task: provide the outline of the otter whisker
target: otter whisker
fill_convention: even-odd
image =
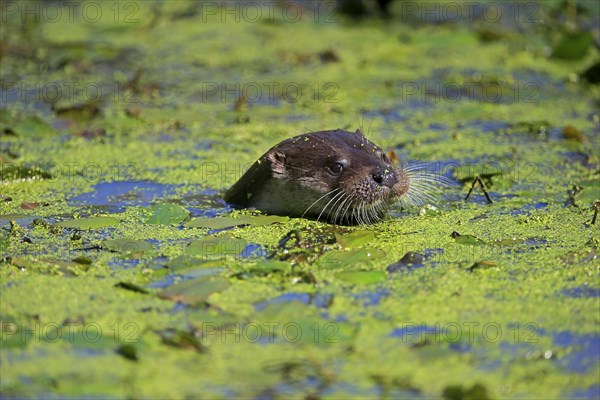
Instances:
[[[367,204],[364,202],[362,202],[361,206],[361,210],[362,218],[366,225],[370,223],[369,220],[368,215]]]
[[[436,199],[431,193],[439,190],[435,186],[420,184],[422,183],[413,183],[409,188],[409,189],[405,195],[407,199],[418,199],[433,202],[435,202]]]
[[[348,212],[350,209],[350,207],[352,207],[352,211],[350,217],[356,218],[355,215],[356,208],[355,201],[355,197],[357,196],[349,194],[349,200],[350,200],[347,205],[342,214],[342,215],[346,216],[346,218],[350,223],[351,218],[348,218]]]
[[[370,206],[370,217],[371,223],[372,223],[376,222],[379,218],[380,212],[380,208],[382,203],[376,203]]]
[[[360,212],[362,224],[364,225],[368,224],[368,220],[366,218],[366,204],[363,200],[360,204]]]
[[[329,201],[323,208],[320,213],[317,219],[318,222],[319,220],[322,215],[326,210],[332,201],[341,194],[342,194],[343,197],[343,192],[339,192],[334,196]],[[335,189],[338,190],[340,189]]]
[[[336,222],[339,215],[340,222],[343,220],[344,214],[342,213],[341,212],[343,208],[350,199],[350,196],[347,192],[346,195],[343,201],[339,204],[337,208],[335,218],[336,216]]]
[[[337,220],[337,215],[339,212],[340,206],[346,201],[347,197],[348,196],[346,192],[342,190],[340,193],[342,195],[332,204],[331,208],[332,212],[330,215],[333,214],[332,222],[335,224]]]
[[[409,182],[408,189],[406,193],[398,198],[396,201],[404,205],[420,206],[426,203],[435,203],[438,198],[434,195],[442,191],[438,186],[450,186],[454,184],[453,181],[441,175],[427,170],[428,166],[424,163],[412,163],[401,167],[405,172]]]
[[[360,201],[359,206],[359,211],[362,224],[368,224],[368,221],[366,217],[366,207],[367,203],[363,200],[364,201]]]
[[[338,188],[336,188],[326,193],[315,201],[305,210],[301,216],[302,219],[306,213],[317,203],[322,199],[327,196],[333,193],[338,190],[340,189]],[[329,204],[328,202],[327,204]]]
[[[337,210],[335,216],[335,220],[336,222],[339,214],[340,218],[340,221],[342,221],[345,213],[340,214],[340,212],[346,203],[349,201],[351,202],[351,198],[350,194],[346,193],[345,194],[346,196],[344,200],[338,205]]]
[[[356,214],[356,218],[359,225],[363,225],[364,224],[362,219],[361,212],[361,202],[359,202],[354,206],[354,210]]]
[[[408,199],[419,199],[427,201],[435,202],[435,197],[431,194],[426,189],[422,188],[416,188],[407,192],[406,197]]]
[[[358,219],[356,215],[355,217],[356,209],[355,207],[352,207],[351,212],[349,217],[346,213],[346,218],[349,224],[352,221],[356,221],[356,223],[358,223]],[[348,211],[348,208],[347,209]]]
[[[359,196],[354,196],[352,203],[352,214],[356,219],[359,224],[359,225],[363,225],[362,219],[360,215],[360,210],[361,200],[357,198]]]
[[[384,202],[380,202],[375,204],[371,207],[372,212],[372,216],[373,222],[374,222],[380,219],[384,214],[382,213],[382,209],[384,206]]]
[[[347,224],[348,222],[349,224],[348,212],[347,214],[348,210],[352,205],[353,201],[353,196],[349,193],[347,193],[347,198],[345,202],[340,206],[340,222],[345,220]]]

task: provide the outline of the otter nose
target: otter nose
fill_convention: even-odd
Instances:
[[[372,178],[378,185],[385,186],[390,188],[397,182],[397,178],[393,172],[388,170],[382,171],[378,169],[372,174]]]

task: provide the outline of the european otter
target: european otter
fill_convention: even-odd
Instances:
[[[354,133],[339,129],[304,134],[283,141],[272,148],[256,161],[240,179],[225,194],[224,201],[239,207],[253,207],[270,214],[313,217],[337,224],[368,224],[382,219],[390,205],[406,197],[414,203],[414,198],[423,197],[422,185],[411,186],[410,171],[395,166],[381,149],[370,141],[358,130]],[[410,191],[417,191],[411,200]]]

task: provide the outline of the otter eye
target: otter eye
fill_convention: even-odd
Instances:
[[[382,152],[381,155],[381,157],[384,162],[389,164],[390,163],[390,159],[388,157],[385,152]]]
[[[337,174],[341,173],[344,167],[345,166],[341,163],[339,162],[335,162],[333,163],[327,167],[332,173]]]

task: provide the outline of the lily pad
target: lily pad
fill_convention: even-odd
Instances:
[[[148,294],[149,292],[148,290],[140,286],[130,282],[126,282],[122,281],[118,283],[114,286],[116,287],[142,294]]]
[[[124,357],[129,360],[134,361],[138,361],[138,358],[137,349],[134,345],[125,343],[127,344],[122,344],[117,348],[116,352]]]
[[[3,351],[13,348],[25,348],[27,345],[34,337],[29,333],[34,330],[10,316],[0,315],[0,338],[2,345]]]
[[[110,240],[106,240],[102,242],[102,247],[112,251],[125,254],[129,254],[143,252],[153,250],[154,246],[150,243],[146,241],[142,240],[126,239],[114,239]]]
[[[146,223],[151,224],[169,225],[178,224],[185,220],[189,217],[189,212],[183,207],[179,205],[175,204],[158,204],[149,208],[153,211],[153,215],[146,220]]]
[[[281,261],[273,260],[264,260],[246,270],[237,272],[233,274],[236,278],[241,279],[246,279],[252,277],[261,276],[265,276],[276,273],[280,273],[291,269],[290,264]]]
[[[11,122],[4,124],[3,131],[10,131],[19,136],[34,137],[53,135],[57,132],[51,127],[49,123],[37,116],[33,115],[20,118],[16,118]]]
[[[74,229],[89,230],[105,228],[114,226],[118,224],[119,220],[113,217],[89,217],[85,218],[61,221],[55,225],[65,228]]]
[[[460,400],[472,399],[487,400],[491,398],[488,393],[487,388],[481,384],[477,383],[470,388],[460,385],[452,385],[445,387],[442,394],[444,399],[449,400]]]
[[[487,242],[475,236],[471,235],[462,235],[457,232],[453,232],[451,236],[453,237],[456,243],[464,245],[476,246],[489,244]]]
[[[38,259],[32,260],[20,257],[14,257],[10,259],[12,265],[22,270],[27,270],[45,274],[54,274],[69,277],[75,277],[91,268],[89,264],[83,264],[73,261],[67,261],[52,259]]]
[[[183,254],[171,260],[164,265],[171,270],[176,271],[192,269],[203,267],[211,267],[215,266],[214,263],[198,257],[195,257],[191,255]]]
[[[104,335],[101,325],[97,324],[86,324],[85,329],[75,330],[67,335],[63,335],[59,327],[56,331],[50,329],[41,331],[43,335],[39,338],[51,343],[55,342],[57,338],[74,346],[82,348],[86,348],[98,350],[111,350],[114,348],[115,344],[114,338],[109,335]]]
[[[192,305],[195,305],[206,301],[211,294],[227,289],[229,287],[229,283],[224,277],[209,277],[185,281],[172,286],[159,293],[159,297]]]
[[[331,251],[324,254],[318,261],[319,266],[326,269],[332,269],[348,267],[380,258],[385,256],[385,252],[377,249],[358,249],[360,250],[342,251]]]
[[[24,214],[12,213],[10,214],[6,214],[0,215],[0,220],[14,220],[18,219],[27,218],[28,216]]]
[[[600,179],[595,179],[591,180],[583,181],[578,183],[579,188],[582,190],[575,195],[575,204],[580,207],[590,207],[596,200],[600,200]]]
[[[203,263],[198,266],[179,270],[176,272],[180,275],[190,279],[206,277],[219,275],[225,268],[222,260],[213,260],[211,261],[207,261]]]
[[[92,264],[93,260],[88,257],[82,256],[78,256],[72,260],[73,262],[84,265],[88,265]]]
[[[500,166],[492,164],[473,165],[468,164],[461,166],[454,169],[453,175],[459,182],[471,184],[476,177],[481,178],[487,184],[489,184],[491,179],[495,177],[501,176],[503,171],[501,170]]]
[[[354,247],[359,246],[373,240],[375,236],[374,232],[366,230],[359,230],[348,234],[344,235],[336,233],[335,235],[337,243],[339,243],[343,248]]]
[[[589,32],[565,32],[559,41],[552,50],[552,58],[567,60],[578,60],[584,57],[593,43],[593,35]]]
[[[336,274],[337,278],[343,281],[356,284],[369,284],[378,283],[386,280],[387,277],[385,272],[381,271],[344,271]]]
[[[186,223],[184,226],[188,228],[200,228],[223,229],[236,226],[247,225],[258,226],[269,225],[275,223],[280,223],[285,222],[289,219],[288,217],[267,215],[263,215],[259,216],[247,216],[238,218],[228,217],[220,217],[210,218],[204,217],[200,218],[196,218]]]
[[[161,337],[163,343],[167,345],[182,349],[191,349],[195,350],[199,352],[203,351],[203,346],[199,339],[192,333],[184,330],[170,329],[166,329],[155,332]]]
[[[417,252],[413,252],[409,251],[397,262],[390,265],[385,270],[389,273],[393,273],[404,270],[410,270],[414,268],[418,268],[423,266],[424,259],[423,255]]]
[[[478,269],[488,269],[499,266],[496,262],[487,260],[480,260],[482,261],[477,261],[469,267],[466,269],[471,272]]]

